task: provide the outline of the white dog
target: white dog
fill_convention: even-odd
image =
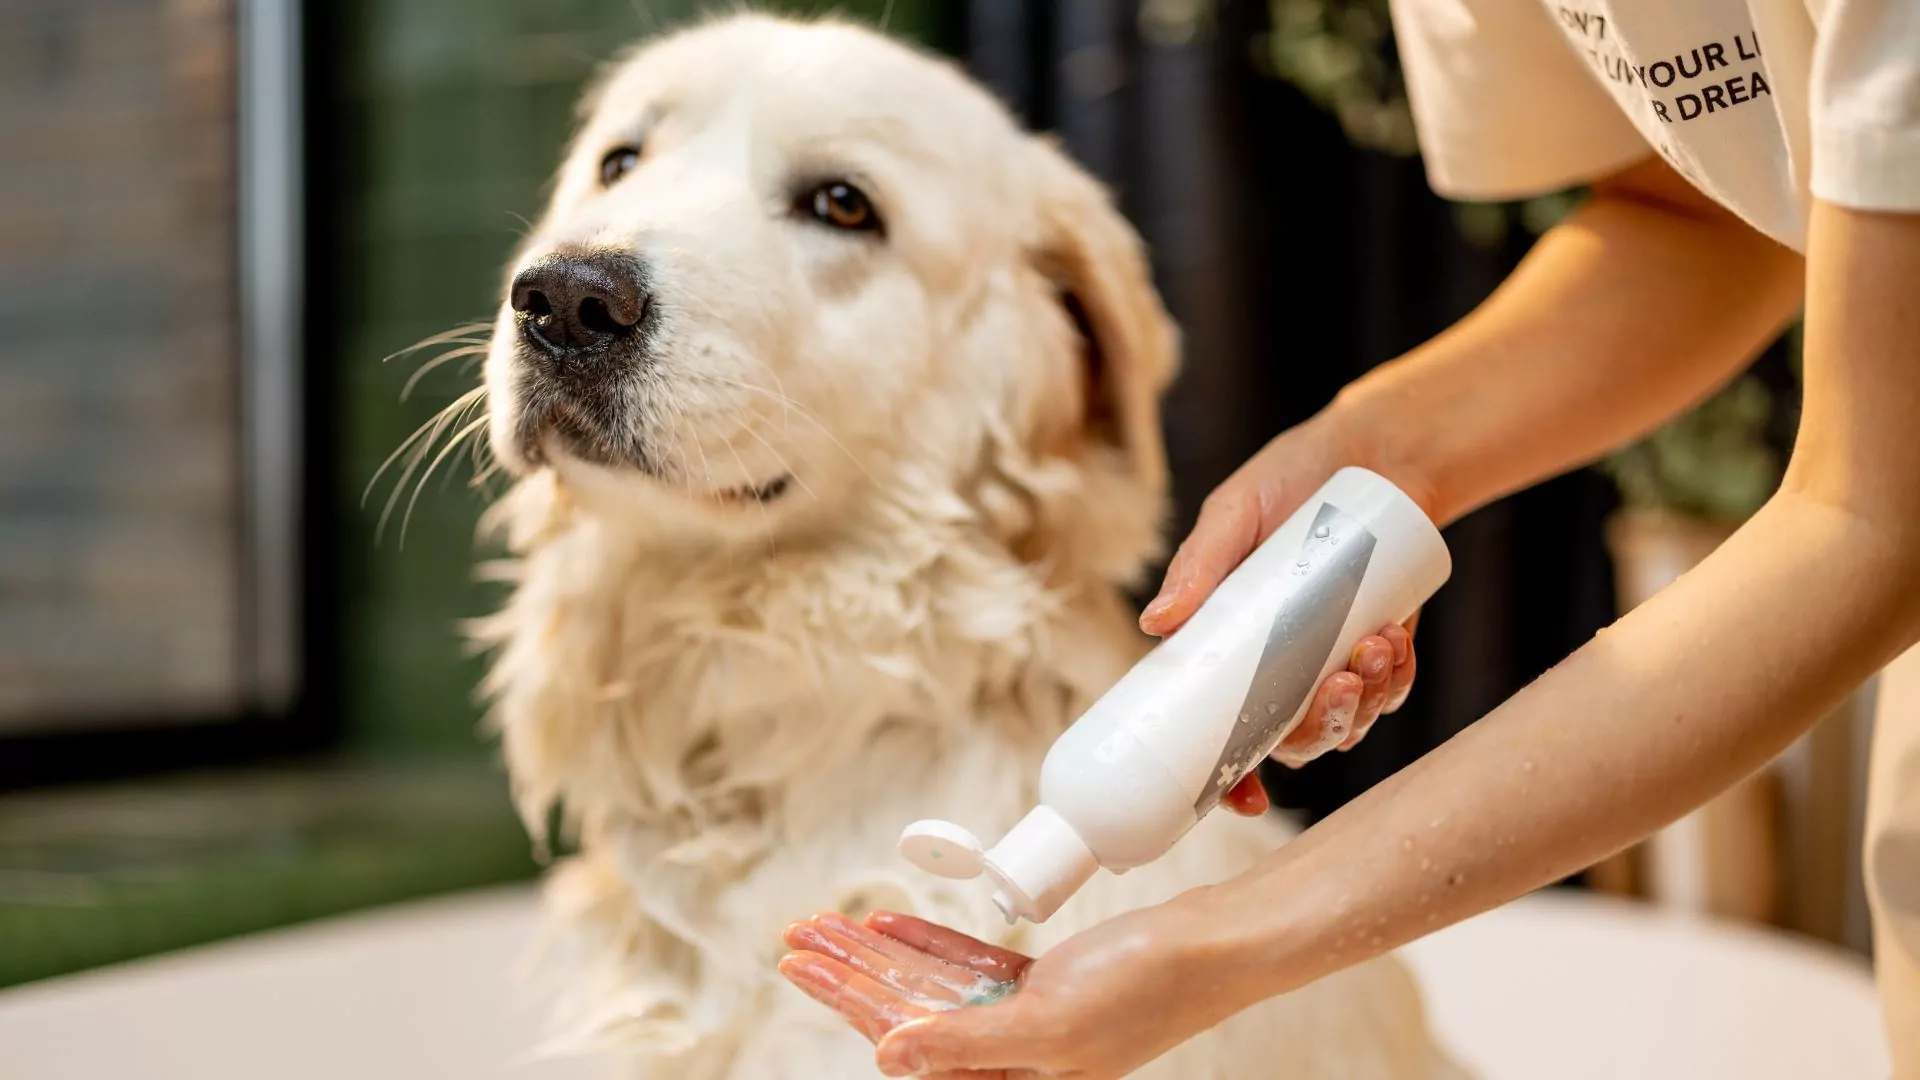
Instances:
[[[492,445],[518,481],[493,512],[514,551],[512,600],[477,631],[497,655],[488,686],[520,805],[537,832],[560,805],[582,849],[550,877],[549,904],[576,961],[564,1010],[574,1036],[618,1051],[638,1077],[824,1080],[875,1075],[868,1043],[774,973],[788,922],[822,908],[906,910],[1030,952],[1110,915],[1231,875],[1285,840],[1277,825],[1215,813],[1157,865],[1092,882],[1043,929],[1000,926],[982,888],[919,875],[894,854],[899,829],[917,817],[949,817],[995,837],[1033,805],[1039,763],[1051,740],[1144,651],[1123,593],[1156,555],[1166,481],[1156,401],[1174,371],[1176,335],[1149,283],[1138,240],[1093,181],[950,66],[853,26],[741,16],[703,25],[645,47],[592,92],[550,203],[514,268],[485,363]],[[1155,1077],[1397,1078],[1442,1075],[1410,977],[1383,960],[1266,1004],[1177,1049],[1142,1073]]]

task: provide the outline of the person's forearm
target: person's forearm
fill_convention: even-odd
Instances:
[[[1920,442],[1911,434],[1920,424],[1920,306],[1910,292],[1920,273],[1920,216],[1876,217],[1820,207],[1811,228],[1805,400],[1799,445],[1780,494],[1706,561],[1457,738],[1322,822],[1243,877],[1185,900],[1209,910],[1188,923],[1219,930],[1220,953],[1258,956],[1264,994],[1281,991],[1548,884],[1650,833],[1761,765],[1884,663],[1920,637]]]
[[[1404,485],[1442,525],[1487,502],[1584,463],[1639,436],[1705,396],[1745,365],[1791,316],[1800,301],[1801,260],[1707,202],[1664,166],[1654,163],[1627,169],[1541,239],[1513,275],[1483,305],[1448,332],[1349,386],[1322,417],[1340,428],[1357,461]]]
[[[1716,555],[1461,735],[1319,824],[1214,899],[1236,910],[1216,924],[1239,927],[1284,990],[1506,901],[1579,870],[1655,830],[1763,764],[1914,637],[1917,572],[1913,551],[1891,551],[1886,533],[1830,506],[1786,496],[1772,503]]]

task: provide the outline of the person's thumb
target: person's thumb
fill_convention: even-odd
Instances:
[[[1193,530],[1179,548],[1169,566],[1160,592],[1146,607],[1139,622],[1143,630],[1156,636],[1166,636],[1179,628],[1262,539],[1262,513],[1257,490],[1252,485],[1230,481],[1215,491],[1205,502]]]
[[[876,1062],[883,1076],[916,1076],[954,1071],[988,1070],[1030,1065],[1034,1062],[1011,1060],[1019,1049],[996,1014],[1006,1011],[1004,1005],[964,1008],[923,1017],[896,1027],[877,1043]]]

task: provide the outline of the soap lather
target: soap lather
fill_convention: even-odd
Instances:
[[[1344,666],[1359,639],[1411,616],[1449,578],[1451,559],[1439,532],[1418,505],[1387,480],[1361,468],[1341,469],[1222,583],[1186,624],[1159,644],[1060,736],[1042,763],[1039,804],[990,849],[962,825],[938,820],[915,821],[902,834],[899,851],[916,866],[944,878],[967,879],[985,874],[996,886],[992,900],[1008,919],[1044,922],[1103,866],[1116,874],[1155,860],[1172,846],[1301,721],[1321,681]]]

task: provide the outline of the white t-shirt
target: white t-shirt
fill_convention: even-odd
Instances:
[[[1444,196],[1477,200],[1517,198],[1594,180],[1655,151],[1701,190],[1780,243],[1803,251],[1809,197],[1860,210],[1920,211],[1920,0],[1391,0],[1397,40],[1430,183]]]

